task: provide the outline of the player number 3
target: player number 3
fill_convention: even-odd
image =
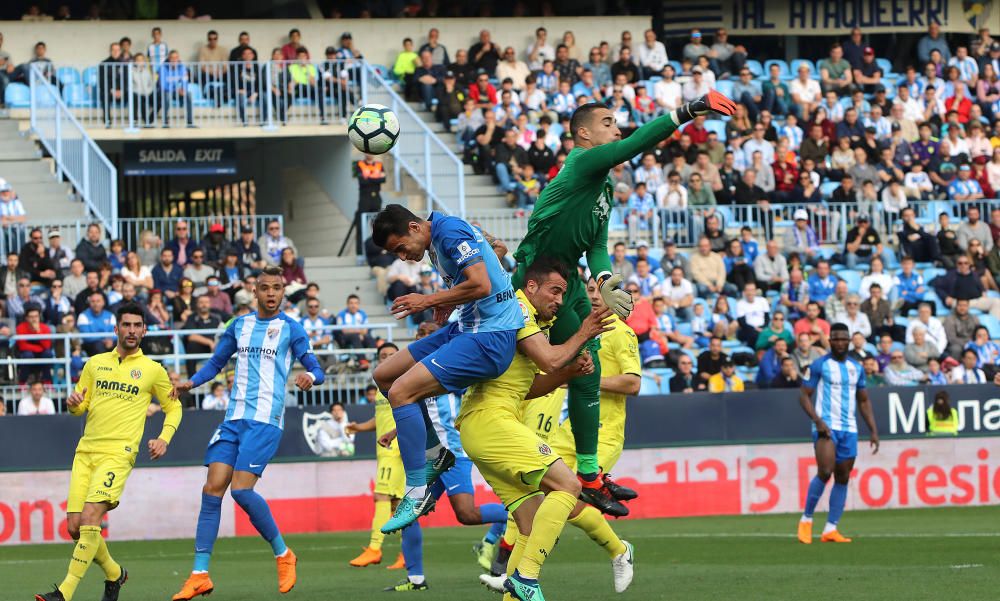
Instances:
[[[114,472],[107,472],[108,479],[104,482],[103,481],[103,485],[107,488],[108,488],[112,487],[116,476]]]

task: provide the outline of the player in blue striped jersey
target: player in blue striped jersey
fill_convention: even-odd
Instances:
[[[191,380],[177,385],[172,394],[176,397],[214,378],[235,354],[235,378],[225,419],[211,438],[205,456],[205,465],[209,468],[196,532],[194,566],[190,576],[173,600],[184,601],[212,592],[214,586],[208,575],[209,561],[219,528],[222,498],[231,484],[231,496],[248,515],[261,536],[270,543],[278,564],[279,592],[286,593],[294,586],[296,557],[284,542],[266,502],[253,488],[276,451],[283,431],[286,390],[293,359],[297,360],[308,370],[295,377],[295,385],[303,392],[324,381],[324,374],[316,357],[312,352],[308,336],[301,324],[280,312],[285,286],[280,267],[266,267],[258,277],[255,291],[259,311],[233,319],[219,341],[212,356]]]
[[[879,450],[879,438],[872,408],[865,385],[865,374],[861,365],[847,356],[850,343],[849,328],[844,324],[834,323],[829,338],[831,352],[811,363],[809,380],[800,388],[800,404],[813,423],[812,432],[818,473],[809,484],[804,513],[798,525],[798,540],[806,545],[812,543],[812,519],[817,504],[831,476],[835,480],[830,495],[828,520],[821,537],[821,542],[848,543],[852,540],[840,535],[837,524],[844,510],[847,494],[847,487],[857,454],[857,426],[856,415],[859,410],[870,431],[870,443],[874,455]]]
[[[443,325],[454,309],[459,308],[460,318],[427,337],[416,341],[377,367],[373,375],[376,383],[392,406],[406,478],[406,491],[393,516],[381,529],[385,534],[400,530],[433,508],[434,502],[428,487],[454,463],[454,456],[438,439],[433,428],[429,428],[424,399],[450,392],[455,394],[474,384],[494,379],[506,371],[514,357],[517,331],[525,324],[510,277],[501,264],[497,252],[497,241],[462,219],[433,212],[426,221],[399,205],[389,205],[376,216],[372,226],[372,237],[375,244],[404,260],[420,261],[427,252],[448,288],[431,294],[409,294],[395,298],[391,310],[397,320],[433,309],[436,322]]]

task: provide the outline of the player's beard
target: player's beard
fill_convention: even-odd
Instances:
[[[120,339],[119,344],[123,350],[129,353],[133,352],[141,346],[142,338],[140,337],[135,337],[134,342],[130,343],[128,337],[124,337]]]

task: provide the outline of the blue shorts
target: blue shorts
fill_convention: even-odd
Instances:
[[[835,446],[835,450],[836,456],[835,461],[838,463],[848,460],[853,459],[857,456],[858,440],[858,434],[854,432],[831,430],[831,439]],[[812,436],[814,444],[818,441],[818,433],[813,429]]]
[[[276,453],[282,436],[283,431],[276,426],[267,423],[244,419],[224,421],[217,429],[213,435],[206,450],[204,464],[208,465],[217,462],[231,466],[237,471],[249,472],[261,477],[266,466]]]
[[[473,333],[459,331],[459,322],[453,322],[429,336],[411,343],[407,348],[415,361],[422,363],[448,392],[457,393],[474,384],[497,378],[507,370],[513,359],[516,348],[516,330]]]
[[[438,499],[446,493],[450,497],[459,494],[467,494],[474,495],[474,489],[471,478],[471,472],[473,464],[472,460],[467,457],[456,457],[456,461],[454,466],[440,476],[431,488],[431,493],[434,498]]]

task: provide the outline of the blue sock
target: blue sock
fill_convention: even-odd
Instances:
[[[830,524],[837,525],[843,513],[845,507],[848,489],[846,484],[840,484],[835,482],[830,493],[829,504],[829,512],[828,521]]]
[[[202,493],[202,502],[196,529],[195,548],[194,571],[208,572],[211,554],[218,535],[221,513],[222,498]]]
[[[826,485],[826,483],[817,476],[814,476],[809,485],[807,495],[804,514],[806,518],[812,518],[819,500],[822,495]]]
[[[270,543],[275,556],[283,555],[287,549],[265,499],[252,489],[231,490],[232,497],[248,515],[252,524],[264,539]]]
[[[496,544],[498,540],[502,537],[506,529],[506,521],[502,522],[494,522],[484,538],[484,542],[488,544]]]
[[[406,486],[426,486],[426,475],[425,470],[426,462],[425,455],[427,435],[427,430],[420,406],[423,403],[413,403],[392,408],[393,414],[397,429],[398,444],[406,474]]]
[[[499,503],[483,504],[479,508],[483,524],[484,523],[506,523],[508,516],[507,512],[504,506]]]
[[[401,549],[405,559],[407,572],[409,576],[424,576],[422,545],[422,531],[419,523],[416,521],[401,531]]]
[[[436,501],[442,497],[446,490],[445,484],[441,478],[438,478],[433,485],[430,486],[430,493],[432,497]]]

